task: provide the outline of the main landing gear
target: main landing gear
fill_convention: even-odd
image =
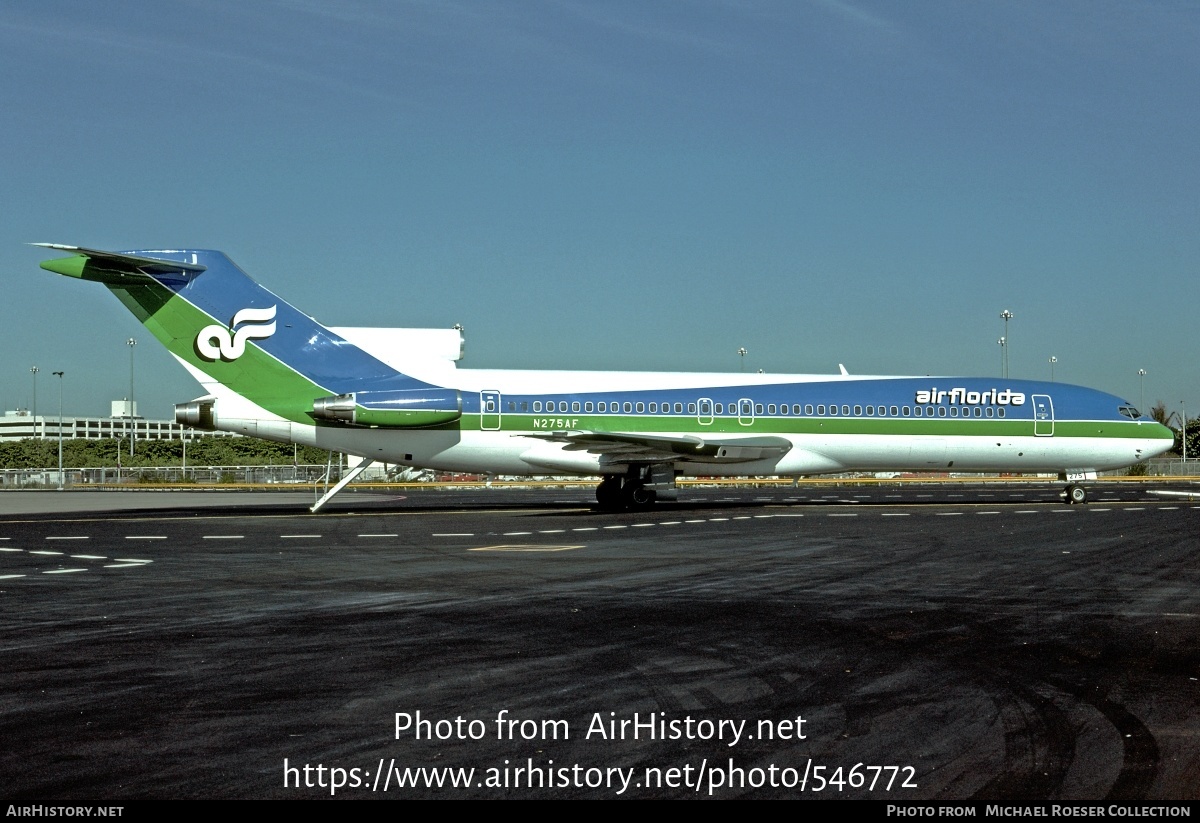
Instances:
[[[1082,504],[1087,502],[1088,494],[1087,489],[1083,486],[1077,483],[1073,483],[1068,485],[1062,494],[1065,498],[1068,504]]]
[[[634,466],[629,468],[625,475],[607,475],[596,488],[596,496],[599,509],[606,511],[618,511],[626,509],[642,509],[652,507],[658,499],[675,500],[675,472],[671,464]]]
[[[648,488],[641,482],[617,476],[605,477],[597,487],[596,496],[599,508],[606,511],[618,511],[628,508],[634,509],[651,507],[657,499],[657,491]]]

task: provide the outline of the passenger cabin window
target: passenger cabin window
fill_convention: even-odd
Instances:
[[[657,413],[658,409],[658,405],[657,402],[651,402],[649,405],[649,413]]]
[[[850,405],[841,405],[841,412],[843,416],[849,416],[850,412]]]
[[[599,412],[603,413],[607,411],[607,405],[605,401],[598,401],[597,406]]]
[[[638,414],[644,413],[645,409],[645,404],[642,402],[636,402],[636,410]]]
[[[573,401],[571,404],[571,412],[579,412],[581,407],[579,401]]]
[[[542,408],[542,401],[533,401],[533,412],[541,412]]]
[[[675,402],[674,405],[674,412],[677,414],[681,414],[683,411],[683,404],[680,402]],[[689,413],[692,411],[689,409]]]
[[[632,410],[632,405],[630,401],[625,401],[622,408],[625,413],[630,413]]]
[[[688,414],[695,414],[697,409],[696,403],[688,403]],[[677,411],[680,404],[676,404],[677,406]],[[702,405],[707,405],[706,403]]]

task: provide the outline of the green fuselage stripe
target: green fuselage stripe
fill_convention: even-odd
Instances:
[[[736,417],[716,417],[711,424],[701,424],[695,416],[649,415],[594,415],[580,414],[532,415],[508,413],[501,416],[499,431],[511,432],[609,431],[654,434],[772,435],[842,435],[1018,437],[1035,435],[1035,421],[1030,419],[964,418],[876,418],[783,416],[777,417],[757,417],[748,425],[741,424]],[[1161,439],[1158,427],[1134,422],[1057,420],[1053,422],[1053,437]],[[481,415],[463,415],[461,422],[462,429],[481,429]],[[1051,430],[1049,421],[1037,423],[1039,429]],[[491,415],[488,424],[494,424],[496,415]]]

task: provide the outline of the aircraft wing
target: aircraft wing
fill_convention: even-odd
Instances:
[[[692,434],[654,434],[580,430],[566,430],[522,435],[552,442],[565,444],[565,451],[579,451],[637,461],[688,460],[709,463],[728,463],[745,462],[782,456],[792,448],[792,443],[786,438],[770,436],[740,437],[727,435],[707,436]]]

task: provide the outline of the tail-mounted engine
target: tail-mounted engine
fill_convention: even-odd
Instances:
[[[313,404],[312,416],[318,420],[366,427],[403,428],[426,427],[457,421],[462,416],[462,400],[458,390],[431,388],[419,389],[356,392],[316,399]]]

